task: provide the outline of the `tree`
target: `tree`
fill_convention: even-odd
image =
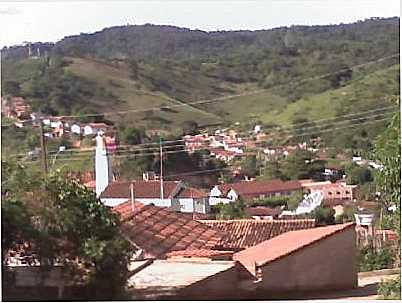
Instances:
[[[255,155],[251,156],[247,156],[243,161],[241,164],[241,170],[243,174],[249,176],[249,177],[253,177],[256,176],[257,172],[257,160]]]
[[[136,60],[135,59],[131,59],[129,62],[129,64],[130,78],[134,80],[138,80],[139,74],[139,66]]]
[[[215,207],[216,215],[216,219],[220,220],[239,219],[245,218],[246,216],[244,209],[245,209],[245,204],[244,202],[240,197],[237,201],[226,204],[220,204]]]
[[[319,206],[318,207],[314,209],[310,216],[315,219],[316,225],[317,226],[322,226],[335,224],[335,219],[334,214],[335,216],[335,211],[331,208]]]
[[[258,177],[259,180],[266,180],[279,179],[283,179],[283,176],[281,171],[280,168],[279,162],[275,161],[275,162],[272,161],[267,164],[263,170],[261,175],[259,176]]]
[[[8,94],[9,95],[15,96],[19,96],[21,92],[20,86],[18,82],[9,80],[11,81],[5,81],[3,85],[3,89],[4,95]]]
[[[315,155],[311,152],[307,150],[301,149],[297,149],[294,153],[288,156],[288,157],[282,166],[281,169],[284,178],[293,180],[309,178],[322,171],[324,167],[324,162],[315,160]]]
[[[347,183],[349,184],[358,185],[362,185],[369,182],[373,181],[373,175],[370,168],[362,167],[355,165],[353,165],[347,169]]]
[[[11,247],[15,241],[22,240],[31,242],[36,248],[40,257],[43,271],[47,268],[44,264],[54,264],[56,259],[66,265],[72,282],[79,277],[92,289],[93,296],[99,299],[110,299],[118,297],[124,287],[127,276],[127,263],[132,253],[132,249],[121,233],[119,228],[120,222],[118,217],[96,197],[95,193],[89,190],[76,180],[72,180],[57,172],[44,179],[39,178],[24,180],[28,173],[25,168],[9,163],[2,163],[2,172],[8,179],[2,179],[2,196],[7,198],[2,200],[2,208],[4,212],[2,216],[2,231],[5,236],[2,240],[6,249]],[[89,274],[85,274],[75,262],[76,258],[89,265]]]
[[[186,135],[193,135],[197,134],[198,127],[199,127],[197,122],[193,121],[190,121],[188,120],[183,122],[183,134]]]
[[[132,145],[141,144],[146,136],[145,131],[144,129],[141,129],[133,127],[128,127],[123,129],[122,130],[121,135],[121,139],[123,143],[130,145]]]

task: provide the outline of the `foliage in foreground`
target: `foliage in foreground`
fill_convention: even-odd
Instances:
[[[397,278],[392,280],[386,281],[384,281],[379,284],[378,293],[380,296],[379,300],[380,299],[399,300],[401,299],[401,278],[399,275]]]
[[[369,271],[389,268],[393,268],[393,265],[395,261],[395,254],[391,248],[386,246],[379,248],[375,249],[372,245],[368,245],[360,249],[358,257],[359,263],[359,271]]]
[[[57,261],[65,265],[70,274],[69,278],[75,285],[86,285],[91,291],[92,298],[105,299],[113,299],[121,295],[125,284],[127,272],[127,263],[131,254],[131,248],[120,232],[119,226],[120,222],[118,217],[96,197],[95,193],[89,190],[76,180],[69,179],[59,173],[53,174],[45,178],[32,174],[24,167],[2,161],[2,262],[5,263],[4,254],[17,243],[30,242],[40,256],[41,269],[45,271]],[[80,260],[84,266],[84,270],[77,264],[76,260]]]

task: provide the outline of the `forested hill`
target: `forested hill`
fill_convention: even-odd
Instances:
[[[292,104],[351,84],[377,72],[394,83],[398,83],[399,57],[399,18],[390,18],[374,18],[350,24],[319,26],[296,26],[254,31],[225,31],[207,32],[169,26],[149,25],[132,25],[111,27],[95,33],[66,37],[55,44],[39,43],[30,45],[34,55],[38,48],[42,57],[47,53],[49,57],[34,61],[28,57],[28,46],[4,48],[2,52],[3,66],[2,81],[3,93],[24,95],[35,109],[54,114],[74,114],[100,112],[110,110],[141,110],[156,107],[167,108],[159,111],[148,111],[126,121],[119,117],[117,121],[167,127],[177,127],[187,120],[196,120],[200,125],[233,120],[249,120],[252,115],[263,122],[272,122],[268,118],[273,111],[283,111]],[[250,92],[261,88],[269,89],[262,94],[234,99],[230,102],[182,107],[168,108],[178,102],[188,103],[194,101]],[[372,94],[382,99],[393,94],[400,88],[392,86],[380,96]],[[313,81],[299,82],[295,80],[317,78]],[[373,101],[370,106],[378,105]]]
[[[147,60],[169,59],[176,60],[198,60],[214,62],[219,58],[238,55],[251,54],[263,56],[265,51],[292,52],[326,51],[331,53],[342,48],[343,53],[365,57],[374,57],[384,55],[387,49],[395,49],[399,39],[399,18],[392,18],[388,19],[372,19],[351,24],[320,26],[299,26],[285,27],[268,30],[248,31],[223,31],[207,32],[171,26],[145,25],[132,25],[107,28],[99,32],[67,37],[56,44],[56,50],[65,55],[74,56],[90,56],[94,58],[111,59],[117,58],[122,59],[133,58]]]

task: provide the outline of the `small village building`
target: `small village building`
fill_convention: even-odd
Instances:
[[[188,187],[181,181],[163,181],[163,190],[161,193],[161,181],[149,180],[147,181],[117,182],[110,183],[101,194],[100,197],[101,201],[106,205],[112,207],[131,199],[131,193],[130,188],[133,183],[134,195],[136,200],[144,204],[152,204],[161,207],[168,207],[176,211],[189,212],[205,213],[209,212],[208,195],[194,188]]]
[[[346,182],[339,182],[333,183],[329,181],[315,182],[311,180],[302,180],[301,182],[303,189],[311,193],[319,191],[322,191],[324,195],[324,200],[348,200],[352,201],[355,198],[357,187],[356,185],[347,185]]]
[[[348,223],[295,231],[287,232],[269,240],[234,254],[233,259],[239,261],[259,282],[258,290],[269,294],[291,292],[301,292],[317,290],[327,290],[350,289],[357,287],[357,283],[356,236],[355,228],[353,223]]]
[[[215,205],[222,201],[222,203],[228,203],[231,201],[236,201],[240,197],[247,201],[252,201],[256,199],[261,199],[278,196],[289,196],[303,189],[301,185],[298,181],[291,181],[271,180],[269,181],[243,181],[235,183],[218,185],[213,188],[210,193],[210,205]]]
[[[70,128],[72,133],[78,135],[82,134],[81,133],[81,126],[78,124],[74,124],[76,123],[72,124]]]
[[[282,213],[282,208],[280,207],[275,208],[258,206],[259,207],[249,207],[245,208],[245,212],[247,216],[251,217],[256,220],[271,220],[278,219],[280,214]]]

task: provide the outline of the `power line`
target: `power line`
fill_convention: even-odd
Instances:
[[[319,131],[310,133],[304,133],[295,135],[291,135],[286,138],[287,139],[291,138],[296,137],[311,135],[315,135],[321,133],[332,132],[336,130],[343,129],[351,128],[363,125],[380,122],[381,121],[387,120],[390,118],[383,118],[376,120],[372,121],[368,121],[360,123],[356,123],[352,125],[350,125],[324,130]],[[112,159],[117,158],[126,158],[133,157],[131,158],[146,156],[155,155],[158,153],[156,152],[152,153],[135,154],[129,155],[112,155]],[[88,159],[88,157],[81,155],[77,155],[77,157],[75,158],[64,159],[62,158],[58,159],[58,161],[81,161],[84,159]],[[177,151],[167,151],[163,153],[165,154],[173,154],[177,153],[188,152],[187,150],[181,150]],[[206,148],[203,148],[199,149],[194,149],[194,151],[206,150],[204,149]],[[278,147],[270,147],[273,148],[280,148]],[[29,162],[33,162],[35,161],[31,161]],[[282,147],[284,146],[279,146]],[[39,160],[34,160],[37,161]]]
[[[322,132],[319,128],[330,127],[340,124],[348,123],[352,121],[363,120],[371,118],[377,118],[391,114],[395,113],[395,111],[388,111],[390,112],[383,113],[367,116],[356,118],[345,119],[341,121],[337,121],[325,124],[326,125],[316,125],[308,127],[296,128],[291,129],[282,131],[282,134],[285,133],[297,132],[299,130],[303,130],[303,132],[291,137],[299,136],[303,136],[307,135],[316,134]],[[74,154],[69,154],[72,156],[82,156],[87,153],[93,152],[96,148],[92,148],[84,151],[80,150],[73,149],[65,150],[63,153],[67,154],[69,152],[74,152]],[[151,147],[147,148],[143,148],[139,149],[118,150],[119,154],[123,153],[127,153],[140,151],[159,150],[159,147]],[[181,147],[186,147],[186,144],[172,145],[167,145],[166,143],[164,149],[167,149]],[[305,130],[310,129],[317,130],[309,134],[307,134]],[[185,141],[181,139],[182,140],[177,140],[165,141],[169,144],[173,142]],[[12,155],[9,155],[9,157],[16,156],[26,156],[26,154],[16,154]],[[201,144],[205,147],[209,147],[206,142]],[[141,146],[139,145],[123,145],[128,147],[137,146]],[[374,112],[373,110],[366,112]],[[350,116],[349,114],[344,116]],[[151,144],[157,144],[156,142]],[[201,148],[196,150],[202,150]],[[51,154],[56,152],[50,152]],[[139,154],[133,154],[136,155],[141,155]],[[148,154],[151,155],[152,153]]]
[[[164,177],[174,177],[178,176],[193,175],[199,174],[207,172],[211,172],[231,170],[230,168],[218,168],[218,169],[200,170],[193,171],[188,173],[183,173],[168,175]]]
[[[288,86],[288,83],[284,83],[273,86],[267,89],[254,90],[254,91],[215,98],[209,99],[205,99],[192,102],[184,102],[174,99],[170,99],[180,103],[176,104],[167,106],[153,107],[145,109],[138,109],[108,112],[90,114],[74,115],[63,115],[63,118],[73,118],[92,117],[101,116],[120,115],[128,113],[134,113],[152,111],[175,108],[179,107],[196,105],[228,100],[241,97],[245,97],[254,95],[258,94],[277,88],[284,86]],[[329,76],[338,74],[347,71],[360,68],[369,65],[373,64],[392,58],[400,56],[399,53],[385,57],[346,68],[333,72],[305,78],[292,80],[292,84],[299,84],[313,80],[325,78]],[[4,126],[10,126],[8,125],[1,125]],[[197,108],[193,108],[196,109],[200,110]]]

